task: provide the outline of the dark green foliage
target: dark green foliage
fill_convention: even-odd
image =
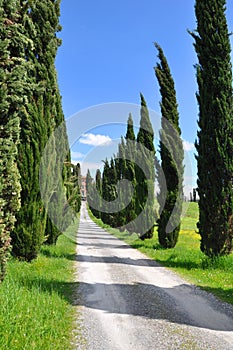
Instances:
[[[121,188],[118,188],[118,194],[117,192],[118,197],[119,205],[117,216],[117,221],[116,226],[122,229],[120,230],[124,230],[124,225],[127,221],[126,217],[126,213],[127,211],[125,207],[125,200],[128,196],[128,189],[127,185],[125,186],[121,186]],[[117,156],[115,159],[116,173],[117,179],[119,182],[126,178],[126,169],[125,148],[126,146],[123,137],[121,137],[121,143],[119,143]],[[122,204],[122,208],[120,207]]]
[[[24,60],[24,48],[27,42],[22,24],[22,15],[20,11],[20,2],[9,0],[5,1],[1,0],[0,3],[0,79],[1,83],[0,88],[0,107],[1,111],[0,120],[0,195],[0,281],[4,278],[6,266],[6,262],[10,251],[10,234],[15,224],[15,215],[20,206],[20,189],[19,174],[16,163],[17,155],[17,147],[19,139],[19,121],[24,114],[24,105],[27,100],[27,93],[30,88],[25,81],[25,74],[28,64]]]
[[[137,137],[137,143],[141,144],[142,145],[151,152],[155,154],[155,150],[153,142],[154,138],[154,134],[152,126],[150,121],[149,114],[149,113],[144,96],[140,93],[141,101],[141,111],[140,128]]]
[[[114,159],[115,164],[117,184],[118,184],[117,188],[116,222],[116,226],[122,230],[126,229],[130,232],[134,232],[134,225],[133,221],[135,218],[135,184],[134,161],[136,146],[132,115],[130,114],[128,119],[126,136],[125,139],[121,136],[121,142],[118,146],[118,152]],[[134,191],[132,192],[132,186]]]
[[[137,220],[134,228],[141,239],[149,238],[153,237],[154,225],[156,217],[155,212],[154,193],[155,171],[154,162],[155,154],[155,150],[153,142],[154,138],[154,132],[150,120],[146,102],[142,94],[141,95],[141,111],[140,128],[137,137],[137,147],[135,157],[135,182],[136,186],[135,209]]]
[[[50,137],[49,158],[48,164],[45,164],[46,178],[41,181],[46,180],[47,189],[49,196],[49,200],[44,203],[48,213],[45,230],[46,243],[56,243],[58,236],[67,229],[72,220],[72,212],[69,206],[75,205],[74,201],[75,191],[71,188],[75,185],[75,181],[72,176],[70,164],[70,154],[60,95],[57,82],[57,78],[55,66],[55,58],[60,41],[56,36],[56,32],[60,30],[59,20],[60,10],[59,11],[60,1],[54,2],[50,0],[39,1],[32,9],[31,14],[38,34],[35,40],[41,53],[38,55],[36,63],[39,63],[39,73],[46,84],[43,99],[44,108],[46,112],[47,126],[47,132]],[[55,135],[52,131],[56,129]]]
[[[121,142],[118,147],[118,153],[109,162],[106,158],[102,178],[102,194],[101,217],[103,222],[113,227],[117,227],[122,230],[126,229],[130,233],[136,232],[141,239],[151,238],[154,230],[154,224],[156,219],[154,201],[154,190],[155,172],[154,161],[155,153],[153,141],[153,129],[149,118],[149,114],[144,97],[141,94],[141,121],[137,141],[135,139],[132,115],[129,115],[125,140],[121,137]],[[93,199],[93,187],[90,187],[90,191],[89,198],[91,203]],[[95,216],[95,211],[91,208]]]
[[[43,201],[48,214],[45,232],[47,244],[55,244],[60,234],[65,231],[72,222],[80,208],[81,203],[79,181],[80,183],[80,167],[73,166],[70,162],[70,155],[68,142],[66,132],[66,126],[64,122],[56,128],[55,132],[51,135],[49,143],[46,148],[46,152],[48,152],[48,162],[46,161],[40,169],[40,183],[43,194]],[[45,150],[42,155],[45,156]],[[45,172],[42,174],[41,169]],[[43,188],[44,184],[47,187]]]
[[[162,118],[161,122],[160,141],[161,169],[158,165],[158,180],[160,191],[158,195],[158,200],[160,207],[160,216],[157,222],[158,224],[158,235],[160,244],[165,248],[173,248],[176,244],[179,236],[183,197],[183,175],[184,169],[183,164],[184,154],[179,123],[179,119],[178,108],[174,83],[167,61],[161,48],[158,44],[154,44],[158,50],[158,57],[160,61],[155,68],[155,73],[159,83],[161,96],[162,96],[161,107]]]
[[[196,202],[197,199],[196,196],[197,193],[195,192],[197,192],[195,188],[193,188],[193,202]]]
[[[134,128],[132,115],[130,112],[127,123],[127,128],[126,137],[125,135],[126,142],[129,141],[135,141],[136,139],[134,131]]]
[[[36,257],[42,244],[47,237],[48,241],[54,242],[62,229],[68,226],[68,220],[66,215],[66,204],[65,195],[67,191],[64,187],[64,182],[69,178],[70,170],[63,170],[64,160],[70,161],[69,155],[64,159],[68,151],[68,144],[65,125],[59,129],[59,137],[51,136],[57,126],[63,122],[64,118],[61,107],[61,100],[58,88],[54,61],[60,41],[55,34],[61,29],[58,22],[60,1],[44,0],[36,0],[30,3],[24,3],[24,15],[23,22],[28,41],[24,48],[26,61],[30,63],[30,68],[25,76],[31,88],[28,93],[24,116],[20,119],[21,125],[20,144],[18,150],[18,167],[20,172],[22,192],[21,191],[22,204],[21,209],[17,216],[17,225],[12,234],[13,255],[29,261]],[[42,201],[40,193],[40,184],[47,195],[46,199]],[[50,146],[45,153],[45,147],[50,137]],[[48,218],[44,208],[44,204],[49,213]],[[41,160],[43,164],[42,172],[40,173]]]
[[[119,195],[123,200],[121,201],[126,203],[130,200],[129,204],[125,208],[125,209],[119,212],[119,222],[118,226],[122,226],[126,228],[128,232],[135,233],[135,225],[134,221],[136,217],[136,210],[135,206],[136,196],[136,184],[135,165],[136,148],[137,150],[132,116],[130,113],[127,123],[127,130],[124,143],[123,139],[119,146],[119,150],[118,154],[121,173],[119,179],[125,179],[130,181],[124,185],[122,191],[123,193]],[[131,185],[133,190],[133,193],[131,193]]]
[[[52,182],[55,189],[53,195],[50,199],[48,206],[48,213],[46,225],[46,244],[56,244],[59,236],[69,227],[76,215],[80,210],[81,205],[80,184],[80,164],[74,165],[70,163],[66,162],[65,175],[70,175],[65,178],[64,176],[60,178],[60,183]],[[51,176],[55,176],[57,172],[61,174],[62,172],[62,166],[63,164],[61,160],[61,170],[56,169],[55,173]],[[68,166],[72,169],[70,173]]]
[[[92,196],[93,201],[90,207],[91,210],[93,214],[94,215],[98,218],[101,218],[101,212],[102,202],[101,198],[102,194],[102,182],[101,173],[99,169],[97,169],[95,178],[95,182],[93,183],[92,190],[93,195]],[[95,191],[97,192],[94,192]]]
[[[102,196],[103,200],[102,203],[102,207],[101,218],[103,222],[113,227],[117,227],[117,207],[111,210],[109,205],[107,204],[110,202],[114,201],[117,197],[117,192],[116,188],[117,180],[117,176],[115,164],[113,159],[112,157],[109,164],[107,158],[104,163],[104,167],[102,179]]]
[[[86,177],[86,184],[87,198],[87,200],[90,195],[91,188],[92,184],[92,178],[90,172],[90,170],[88,169]]]
[[[81,186],[81,168],[79,163],[76,165],[72,165],[72,170],[73,170],[70,176],[70,182],[68,183],[71,187],[70,191],[70,195],[68,196],[68,200],[69,204],[74,210],[77,214],[80,210],[81,204],[81,194],[80,190]],[[67,184],[66,185],[68,188]]]
[[[93,184],[93,180],[90,173],[90,170],[88,169],[86,177],[86,193],[87,199],[86,197],[89,206],[92,212],[92,209],[93,211],[92,205],[94,201]]]
[[[21,201],[22,205],[20,210],[17,214],[17,223],[15,229],[11,234],[12,240],[12,251],[13,255],[25,260],[30,261],[36,257],[43,242],[44,238],[44,233],[46,221],[46,217],[42,201],[40,197],[39,178],[40,157],[43,148],[39,140],[44,140],[44,132],[45,128],[44,121],[43,101],[41,97],[37,107],[35,103],[26,106],[26,110],[25,117],[21,119],[21,126],[20,143],[18,149],[18,157],[17,162],[21,177],[21,185],[22,189],[21,194]]]
[[[201,249],[206,255],[211,257],[220,255],[229,254],[232,250],[233,226],[233,148],[232,71],[231,59],[230,54],[231,50],[225,12],[226,0],[211,0],[205,1],[197,0],[195,6],[195,10],[197,21],[197,31],[191,34],[195,40],[195,49],[197,53],[199,63],[197,66],[197,79],[199,90],[197,96],[199,107],[199,122],[198,141],[196,142],[198,170],[198,189],[200,214],[198,226],[199,232],[201,236]]]

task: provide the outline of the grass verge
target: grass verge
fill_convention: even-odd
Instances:
[[[163,249],[159,244],[156,229],[153,238],[142,241],[138,238],[136,234],[130,235],[126,232],[121,232],[102,223],[102,221],[97,219],[90,213],[91,218],[99,225],[117,237],[123,240],[134,248],[139,250],[162,265],[167,267],[178,273],[188,281],[214,294],[220,299],[233,305],[233,254],[212,260],[206,257],[200,250],[200,236],[196,232],[196,225],[198,218],[198,203],[184,203],[184,215],[181,224],[181,229],[178,242],[174,249]]]
[[[73,349],[72,342],[74,323],[76,316],[76,311],[72,299],[73,289],[75,285],[74,280],[74,264],[73,260],[76,247],[76,243],[66,236],[73,236],[77,231],[78,219],[68,230],[66,235],[60,235],[56,246],[43,246],[41,252],[36,260],[30,263],[22,262],[12,259],[8,263],[7,275],[0,287],[0,349],[21,350],[40,350],[45,349],[54,350]]]

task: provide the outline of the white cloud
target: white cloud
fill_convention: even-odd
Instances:
[[[71,158],[75,160],[78,160],[84,158],[85,155],[79,152],[71,151]]]
[[[183,147],[185,151],[191,151],[195,149],[194,143],[190,143],[189,141],[183,140]]]
[[[111,139],[109,136],[97,134],[97,135],[90,133],[86,134],[83,134],[79,141],[80,143],[88,145],[97,146],[106,146],[106,145],[111,143],[112,140]]]

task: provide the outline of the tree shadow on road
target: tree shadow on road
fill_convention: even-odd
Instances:
[[[135,281],[131,284],[122,284],[86,283],[80,282],[78,291],[81,298],[77,298],[77,304],[92,309],[99,309],[111,313],[124,314],[144,317],[157,320],[162,319],[170,322],[220,331],[233,331],[233,306],[219,301],[211,294],[201,290],[193,285],[183,284],[169,288],[162,288],[155,285],[140,283]],[[207,298],[204,304],[197,305],[192,303],[196,297]],[[221,313],[221,318],[219,322],[216,316],[217,312]],[[222,314],[223,309],[231,320]],[[228,292],[233,294],[233,288]]]
[[[217,301],[213,295],[203,291],[189,284],[183,284],[169,288],[162,288],[155,285],[134,281],[130,284],[112,283],[114,284],[101,283],[67,282],[52,280],[44,278],[32,279],[22,279],[19,283],[29,289],[37,289],[42,293],[57,293],[69,303],[75,306],[81,306],[90,309],[101,310],[108,313],[128,315],[156,320],[166,320],[167,322],[209,329],[219,331],[233,331],[233,308],[231,305]],[[198,297],[206,297],[206,310],[201,304],[198,310],[192,303],[193,298]],[[222,314],[221,322],[217,321],[216,312],[222,313],[224,311],[232,321]],[[233,294],[233,288],[228,292]],[[184,296],[183,305],[181,301]]]

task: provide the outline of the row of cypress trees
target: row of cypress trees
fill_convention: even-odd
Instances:
[[[198,140],[196,141],[198,173],[199,217],[198,227],[201,238],[201,249],[208,257],[213,257],[232,253],[233,243],[233,104],[231,51],[229,34],[225,12],[226,0],[196,0],[195,7],[195,12],[197,20],[197,30],[190,33],[195,41],[194,45],[198,59],[196,67],[198,88],[197,99],[199,107],[199,121]],[[161,165],[155,160],[160,190],[158,201],[163,208],[157,221],[159,240],[161,245],[166,248],[172,247],[177,243],[182,202],[183,152],[181,145],[179,122],[174,84],[166,59],[160,46],[155,44],[158,50],[160,62],[155,68],[155,73],[159,83],[162,97],[161,105],[162,125],[160,136],[160,145]],[[132,201],[132,207],[137,206],[129,220],[138,215],[143,206],[144,186],[141,175],[136,177],[136,165],[134,175],[130,178],[137,194]],[[113,160],[110,166],[106,160],[102,183],[102,192],[107,200],[113,200],[115,184],[113,176],[112,188],[111,192],[105,173],[113,175]],[[125,146],[123,140],[119,148],[120,158],[124,157]],[[130,212],[130,204],[124,214],[125,219]],[[107,215],[107,223],[113,223],[112,218]],[[106,221],[105,214],[100,217]],[[132,123],[128,121],[128,130]],[[167,191],[163,191],[166,184]],[[127,164],[127,170],[131,166]],[[137,186],[141,189],[136,191]]]
[[[1,37],[0,66],[1,81],[0,94],[1,117],[0,130],[0,142],[1,146],[0,165],[1,174],[0,189],[0,279],[4,277],[6,260],[11,247],[12,255],[29,262],[37,256],[43,242],[55,243],[62,229],[66,228],[72,218],[67,216],[65,221],[64,216],[66,209],[60,193],[64,192],[68,197],[68,203],[78,210],[80,206],[80,196],[76,173],[71,167],[68,141],[57,80],[55,65],[55,59],[58,47],[61,43],[57,36],[59,29],[60,1],[46,0],[23,1],[19,0],[0,0],[0,33]],[[46,145],[49,140],[51,145],[48,156],[51,161],[46,164],[43,169],[42,183],[40,183],[40,171],[41,161]],[[47,186],[51,202],[43,203],[41,196],[41,186]],[[62,183],[57,183],[49,180],[59,176],[62,172]],[[54,136],[54,130],[61,124],[59,139]],[[47,215],[45,204],[50,205],[50,216]],[[54,226],[53,211],[58,221],[58,225]]]
[[[121,138],[121,142],[118,146],[118,153],[109,161],[105,159],[102,177],[98,169],[94,183],[88,170],[87,183],[88,201],[93,214],[109,225],[133,233],[137,233],[141,239],[152,238],[156,221],[158,223],[159,241],[162,246],[166,248],[174,247],[177,242],[180,228],[180,220],[182,207],[183,193],[183,147],[180,135],[179,120],[174,83],[165,57],[161,48],[156,44],[159,54],[160,63],[155,69],[161,89],[162,99],[161,105],[162,115],[160,149],[161,162],[159,162],[155,154],[154,139],[154,133],[145,99],[141,93],[141,112],[140,127],[137,136],[135,136],[132,115],[128,117],[126,136]],[[156,210],[155,199],[155,169],[157,169],[157,175],[160,188],[158,199],[161,214],[159,218]],[[170,94],[169,99],[167,92],[168,87]],[[166,177],[167,184],[163,183]]]

